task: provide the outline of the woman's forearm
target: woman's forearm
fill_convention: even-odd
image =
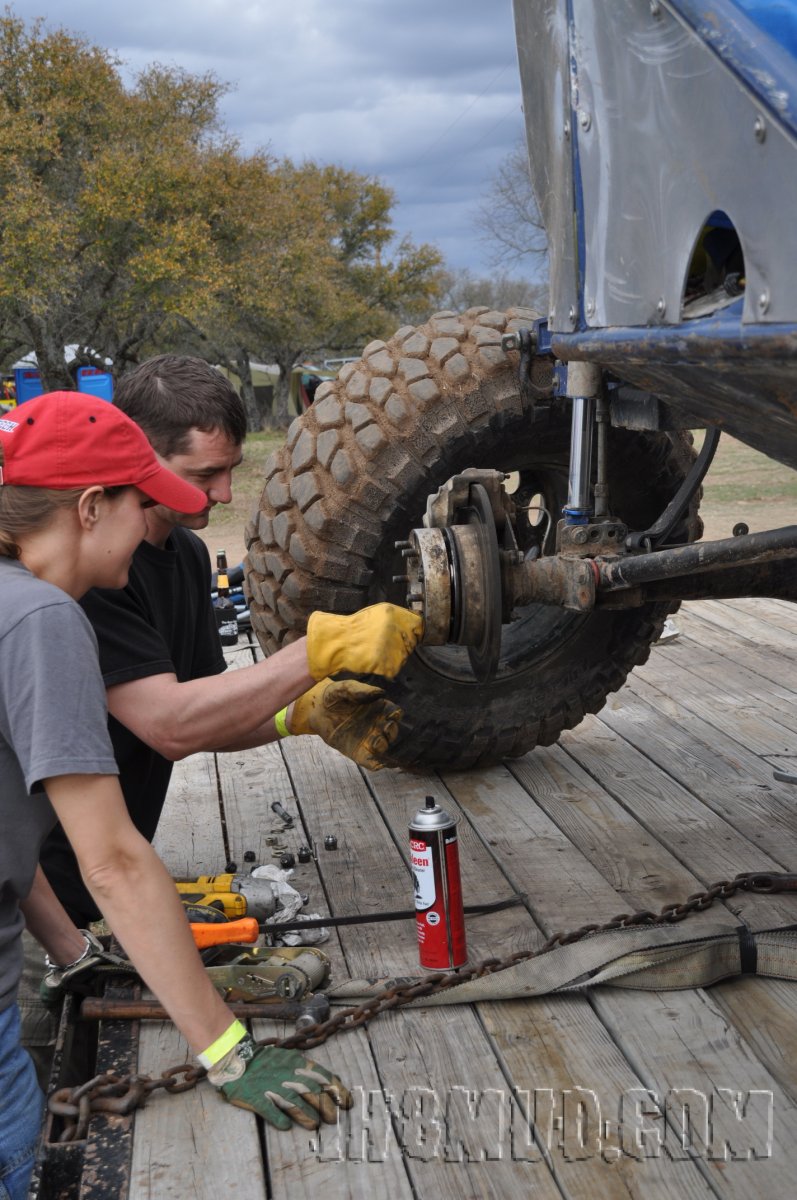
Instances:
[[[153,849],[132,825],[116,776],[60,776],[45,781],[46,791],[73,847],[85,883],[125,951],[148,986],[152,989],[195,1053],[201,1053],[227,1029],[234,1017],[213,987],[201,961],[173,881]]]
[[[140,856],[119,870],[119,865],[85,878],[86,885],[124,949],[144,980],[156,995],[195,1053],[203,1052],[231,1023],[233,1016],[212,985],[201,961],[173,881],[151,846],[141,838]]]

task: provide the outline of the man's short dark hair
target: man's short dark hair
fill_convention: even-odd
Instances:
[[[246,416],[242,401],[229,381],[219,370],[200,358],[174,354],[164,354],[149,359],[122,376],[115,388],[114,403],[143,429],[156,451],[164,458],[188,451],[190,432],[194,427],[204,432],[220,430],[235,444],[243,443],[246,433]]]

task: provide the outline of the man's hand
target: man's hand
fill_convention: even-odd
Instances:
[[[289,724],[291,734],[314,734],[320,736],[324,742],[358,764],[371,770],[377,770],[384,766],[382,759],[397,736],[402,710],[386,697],[383,689],[354,680],[334,681],[326,678],[294,701]]]
[[[248,1035],[208,1071],[208,1078],[232,1104],[255,1112],[278,1129],[288,1130],[294,1122],[308,1129],[318,1128],[321,1120],[333,1124],[337,1122],[337,1108],[351,1108],[352,1096],[337,1077],[296,1050],[273,1046],[257,1047]]]
[[[99,975],[124,974],[137,977],[137,971],[131,962],[107,951],[99,940],[88,930],[79,930],[86,940],[86,947],[82,955],[72,963],[60,966],[51,962],[48,956],[45,961],[47,969],[39,988],[41,1000],[48,1006],[53,1006],[61,1002],[65,993],[69,991],[90,992]]]
[[[423,618],[417,614],[393,604],[379,603],[348,616],[315,611],[309,618],[307,630],[307,657],[310,674],[318,681],[343,671],[359,675],[373,674],[392,679],[399,673],[406,660],[416,647],[423,633]]]

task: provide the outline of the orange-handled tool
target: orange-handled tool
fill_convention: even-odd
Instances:
[[[258,921],[252,917],[246,917],[234,921],[215,923],[191,923],[190,926],[196,946],[201,949],[216,945],[231,943],[256,943],[259,933]]]

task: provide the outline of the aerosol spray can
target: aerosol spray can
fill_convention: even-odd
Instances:
[[[411,858],[415,895],[416,919],[421,966],[429,970],[451,970],[467,963],[467,955],[456,827],[456,821],[438,805],[433,797],[427,795],[424,807],[417,812],[409,827]]]

